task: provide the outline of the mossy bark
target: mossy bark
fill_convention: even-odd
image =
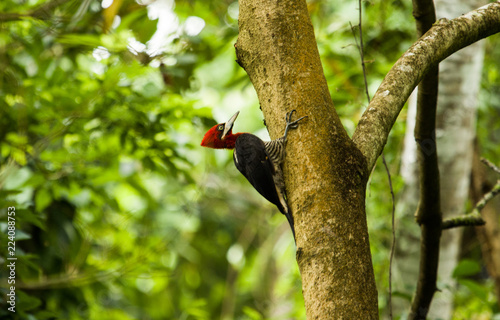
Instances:
[[[304,298],[308,319],[378,319],[377,295],[371,258],[365,212],[365,190],[368,171],[363,156],[346,133],[335,111],[322,68],[306,3],[302,0],[280,1],[248,1],[240,1],[239,34],[236,49],[238,62],[247,72],[257,92],[271,137],[276,138],[283,134],[285,112],[297,109],[297,117],[307,115],[296,130],[290,131],[284,170],[289,204],[294,217],[297,234],[297,260],[302,277]]]
[[[438,23],[407,51],[387,76],[360,121],[352,140],[348,136],[335,111],[323,72],[310,19],[305,0],[240,0],[239,35],[236,47],[237,61],[247,72],[256,90],[271,138],[275,139],[283,134],[286,112],[296,108],[298,117],[308,115],[289,135],[284,170],[288,200],[295,222],[298,265],[301,273],[303,292],[308,319],[378,319],[377,295],[370,252],[365,210],[365,195],[368,176],[383,148],[393,124],[409,95],[428,70],[447,56],[461,48],[500,30],[500,3],[494,3],[458,19]]]

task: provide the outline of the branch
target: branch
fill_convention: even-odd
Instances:
[[[457,227],[468,226],[480,226],[486,224],[482,217],[480,213],[487,203],[497,195],[500,193],[500,180],[498,180],[494,187],[479,200],[473,210],[469,213],[465,215],[459,216],[445,220],[442,225],[442,229],[449,229]],[[499,168],[488,160],[484,158],[481,158],[481,161],[490,168],[496,172],[500,174],[500,168]]]
[[[472,212],[468,214],[448,219],[444,221],[442,225],[442,229],[449,229],[457,227],[468,226],[480,226],[486,224],[482,217],[480,213],[487,203],[497,195],[500,193],[500,180],[498,180],[494,187],[489,192],[485,194],[482,198],[476,205]],[[485,159],[481,160],[486,163]],[[491,163],[488,161],[489,165]]]
[[[490,35],[500,32],[500,1],[489,4],[453,20],[442,19],[435,23],[431,29],[407,50],[405,54],[398,60],[387,75],[374,96],[370,104],[360,120],[352,139],[365,157],[368,165],[368,171],[371,171],[387,140],[388,135],[398,115],[412,91],[431,67],[435,65],[456,51]]]
[[[450,229],[458,227],[473,226],[480,226],[485,224],[485,221],[484,221],[479,213],[474,214],[470,213],[472,214],[468,214],[451,218],[445,220],[442,224],[442,228],[443,230]]]
[[[500,193],[500,181],[499,179],[491,191],[484,195],[484,197],[477,203],[475,208],[472,212],[471,214],[479,214],[480,211],[486,206],[487,202],[491,200],[493,198]]]
[[[414,133],[417,144],[417,154],[419,169],[420,198],[416,214],[416,220],[421,227],[420,257],[419,274],[417,288],[412,301],[409,319],[425,319],[434,294],[437,289],[437,271],[438,267],[442,217],[440,203],[440,184],[436,141],[435,136],[436,113],[438,90],[438,64],[431,66],[418,86],[416,123]],[[430,29],[436,20],[435,8],[432,0],[413,0],[413,14],[416,20],[417,34],[420,38]]]
[[[497,173],[499,173],[500,175],[500,168],[495,165],[488,160],[484,158],[481,158],[481,161],[490,168]]]

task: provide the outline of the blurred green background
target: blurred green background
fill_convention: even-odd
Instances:
[[[295,260],[295,246],[286,219],[256,192],[233,165],[231,151],[206,149],[198,146],[206,130],[218,122],[224,122],[237,110],[242,111],[234,130],[254,133],[268,139],[256,94],[244,70],[235,63],[238,4],[230,0],[148,1],[117,0],[113,1],[82,0],[78,1],[3,0],[0,4],[0,266],[1,283],[0,318],[35,319],[305,319],[300,276]],[[358,25],[358,6],[357,2],[308,1],[325,73],[337,111],[350,135],[367,104],[358,50],[349,24]],[[372,95],[396,59],[416,40],[410,1],[380,1],[363,3],[366,11],[363,23],[369,87]],[[372,251],[381,314],[387,312],[389,252],[391,241],[391,198],[385,171],[379,162],[368,187],[367,205]],[[490,142],[492,134],[499,134],[500,113],[499,36],[488,39],[479,122],[479,139],[486,156],[498,164],[497,146]],[[467,301],[461,314],[492,314],[495,303],[490,279],[472,279],[473,286],[458,288],[456,302]],[[16,207],[16,314],[9,313],[3,299],[7,291],[7,208]],[[406,116],[403,109],[385,149],[396,194],[404,182],[397,176]]]

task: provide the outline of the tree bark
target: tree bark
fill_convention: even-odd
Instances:
[[[349,138],[335,111],[324,76],[306,3],[302,0],[282,1],[248,1],[240,1],[239,27],[240,31],[236,47],[238,63],[247,71],[257,92],[271,137],[275,138],[282,135],[285,112],[293,109],[297,109],[297,116],[309,116],[289,135],[286,162],[284,168],[289,206],[294,216],[297,235],[297,260],[302,277],[304,299],[308,319],[378,319],[377,294],[372,266],[364,205],[365,187],[368,175],[364,158]]]
[[[247,72],[256,90],[271,138],[281,137],[284,127],[284,117],[286,112],[296,108],[298,116],[309,116],[300,123],[298,130],[290,131],[284,170],[289,205],[295,221],[298,266],[300,270],[306,311],[308,319],[378,319],[377,295],[371,259],[365,211],[365,194],[368,175],[382,150],[390,130],[407,97],[428,69],[458,49],[500,30],[500,4],[493,4],[461,20],[445,21],[434,27],[430,34],[419,41],[401,58],[387,77],[363,116],[352,140],[348,136],[335,111],[324,76],[305,0],[272,1],[268,0],[240,0],[239,35],[236,45],[237,61]]]

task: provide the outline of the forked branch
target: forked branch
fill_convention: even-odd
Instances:
[[[497,195],[500,194],[500,178],[496,183],[494,187],[479,200],[473,210],[469,213],[465,215],[455,217],[445,220],[442,225],[442,229],[449,229],[457,227],[468,226],[480,226],[486,224],[482,217],[480,213],[487,203]],[[486,159],[483,158],[480,160],[494,171],[500,174],[500,168],[496,166],[492,163]]]
[[[500,2],[496,1],[452,20],[442,19],[435,23],[432,28],[410,47],[407,51],[395,64],[386,76],[359,122],[352,139],[365,157],[368,165],[368,171],[371,171],[387,140],[388,135],[394,123],[410,94],[430,68],[434,66],[456,51],[490,35],[500,32]]]

